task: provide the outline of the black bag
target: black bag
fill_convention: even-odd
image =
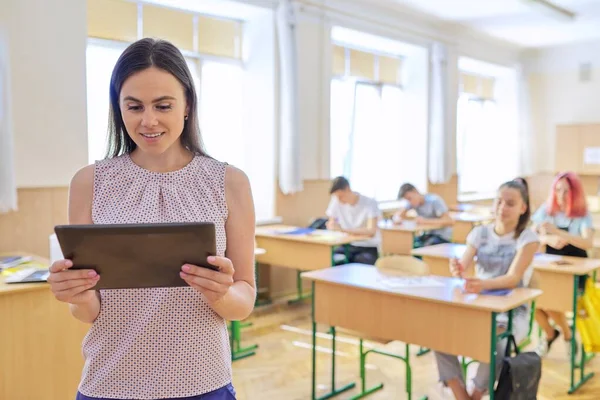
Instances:
[[[311,222],[311,223],[308,227],[308,228],[315,229],[325,230],[328,219],[329,218],[318,218]]]
[[[542,365],[540,356],[534,352],[526,352],[520,353],[514,337],[514,335],[509,336],[498,382],[494,395],[496,400],[536,400],[541,374]],[[516,353],[515,357],[511,357],[511,344],[513,345]]]

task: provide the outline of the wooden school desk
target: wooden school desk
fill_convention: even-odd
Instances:
[[[466,244],[450,243],[441,244],[414,249],[411,252],[412,255],[421,257],[423,262],[428,265],[431,275],[440,276],[451,277],[449,269],[449,263],[451,258],[461,258],[466,248]],[[467,276],[469,277],[473,276],[474,270],[472,267]]]
[[[454,220],[454,224],[452,227],[452,242],[457,243],[466,243],[466,239],[471,230],[476,226],[493,221],[493,217],[490,215],[484,215],[479,213],[465,212],[450,212],[450,217]]]
[[[530,285],[542,290],[543,294],[536,301],[536,308],[574,313],[573,327],[575,326],[577,305],[577,300],[579,296],[578,283],[583,276],[588,275],[600,268],[600,259],[583,258],[549,255],[542,253],[537,253],[534,258],[533,265],[535,271]],[[454,244],[442,244],[413,250],[412,255],[422,256],[423,260],[429,266],[431,275],[450,276],[449,267],[449,259],[453,257],[460,258],[466,249],[466,245]],[[593,376],[593,374],[586,375],[584,370],[586,357],[585,352],[582,345],[580,351],[581,359],[578,364],[575,359],[574,352],[570,363],[570,384],[569,393],[573,393],[583,384]],[[579,377],[576,381],[575,374],[576,369],[580,370]],[[568,265],[559,265],[558,262],[568,262]],[[575,335],[570,345],[575,346]],[[472,268],[469,277],[474,273]]]
[[[442,277],[428,277],[440,283],[437,287],[413,287],[394,288],[385,283],[388,276],[375,267],[356,264],[350,264],[334,268],[304,273],[302,277],[312,281],[313,291],[313,306],[312,399],[316,400],[316,327],[318,323],[352,330],[369,336],[425,346],[434,350],[473,358],[481,362],[490,363],[491,377],[495,376],[496,346],[498,338],[506,335],[496,335],[496,316],[507,311],[512,316],[512,310],[533,300],[541,294],[541,290],[524,288],[516,289],[508,296],[485,296],[462,293],[460,280]],[[321,398],[326,398],[353,388],[354,384],[335,389],[335,327],[332,331],[332,392]],[[407,391],[410,391],[410,372],[407,368]],[[494,380],[490,380],[490,391],[492,400]],[[366,389],[363,379],[362,392],[372,392]],[[510,331],[512,318],[508,326]],[[474,342],[473,337],[479,338]]]
[[[581,294],[578,288],[579,281],[586,275],[593,273],[600,268],[600,259],[570,257],[541,254],[534,259],[535,274],[532,282],[534,286],[540,288],[544,292],[536,302],[538,308],[572,313],[573,317],[572,326],[576,328],[577,308],[577,301]],[[582,344],[579,349],[580,359],[578,363],[575,358],[576,335],[572,335],[571,344],[572,348],[570,364],[570,381],[569,394],[573,393],[586,382],[593,377],[594,373],[585,374],[585,365],[588,358]],[[574,377],[579,368],[579,378]],[[562,265],[557,262],[567,262],[568,264]]]
[[[300,301],[309,296],[303,296],[302,283],[300,276],[301,271],[314,270],[335,266],[334,253],[334,248],[365,239],[365,237],[344,234],[340,232],[332,232],[321,230],[315,230],[313,234],[286,234],[281,232],[303,229],[298,227],[282,225],[258,226],[255,233],[257,246],[267,252],[257,257],[258,263],[294,269],[298,271],[297,284],[298,297],[291,302]]]
[[[81,343],[89,327],[71,316],[68,305],[56,300],[45,283],[14,284],[4,284],[4,277],[0,276],[0,362],[0,399],[21,400],[39,399],[48,400],[62,400],[75,398],[83,367],[83,358],[81,352]],[[47,266],[49,261],[36,256],[36,261]],[[28,255],[22,252],[9,255]]]
[[[380,223],[379,226],[381,234],[381,249],[382,255],[396,254],[399,255],[409,255],[413,247],[415,236],[420,233],[443,228],[445,227],[442,225],[422,224],[418,225],[413,221],[404,221],[400,224],[395,224],[388,220]]]

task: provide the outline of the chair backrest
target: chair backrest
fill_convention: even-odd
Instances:
[[[430,273],[428,265],[419,259],[408,255],[392,255],[388,256],[384,256],[377,259],[375,266],[380,269],[384,269],[391,272],[396,272],[400,274],[423,276]]]

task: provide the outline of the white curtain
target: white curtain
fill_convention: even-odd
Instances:
[[[280,95],[279,158],[279,184],[281,191],[286,195],[303,190],[301,173],[300,150],[300,141],[298,125],[298,115],[297,64],[296,21],[294,7],[291,0],[280,0],[276,15],[276,21],[279,50],[280,84]]]
[[[0,30],[0,213],[3,213],[17,210],[17,192],[15,176],[14,157],[14,143],[9,94],[10,94],[10,88],[8,50],[8,37]]]
[[[429,157],[428,176],[430,182],[436,184],[449,182],[454,172],[454,140],[452,139],[453,129],[450,129],[448,108],[449,104],[448,69],[448,51],[445,45],[438,43],[434,43],[431,48],[431,75],[429,131]]]
[[[517,85],[518,97],[517,101],[518,107],[518,140],[520,152],[519,157],[519,176],[531,176],[534,172],[533,159],[534,161],[533,133],[531,117],[531,101],[529,84],[526,73],[522,67],[518,67],[516,72],[517,76]]]

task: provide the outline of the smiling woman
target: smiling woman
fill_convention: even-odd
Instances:
[[[169,42],[143,38],[128,47],[117,60],[110,83],[110,108],[109,149],[107,158],[80,170],[73,178],[69,197],[69,218],[71,224],[114,224],[188,222],[211,222],[216,226],[217,256],[208,258],[207,262],[217,267],[217,271],[186,264],[181,266],[180,275],[188,287],[105,290],[93,290],[101,278],[92,270],[70,270],[71,260],[58,260],[52,266],[48,280],[56,298],[69,304],[75,318],[92,324],[83,346],[85,364],[77,400],[172,398],[194,400],[222,400],[236,398],[232,384],[231,357],[226,321],[246,318],[253,309],[255,297],[254,264],[254,207],[248,179],[243,172],[207,156],[202,147],[198,128],[196,92],[191,74],[180,51]]]

